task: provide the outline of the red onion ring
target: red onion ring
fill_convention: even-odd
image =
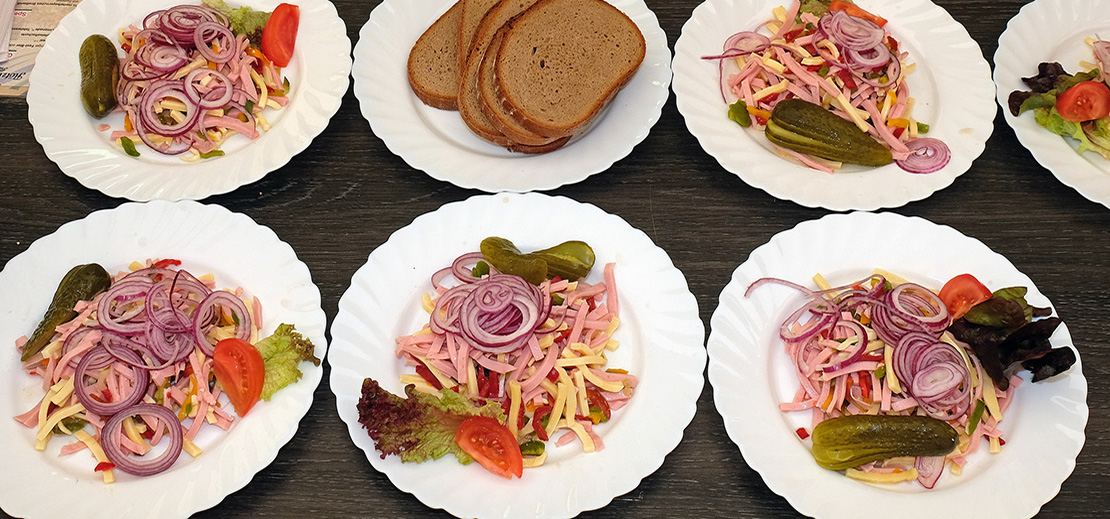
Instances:
[[[868,20],[853,16],[839,10],[837,11],[829,11],[818,20],[818,31],[836,44],[846,49],[864,50],[872,48],[880,44],[885,36],[885,31],[876,24]]]
[[[926,174],[935,172],[946,166],[951,158],[951,151],[945,143],[937,139],[931,138],[919,138],[906,142],[907,147],[911,150],[911,154],[906,158],[895,161],[901,168],[910,173],[919,174]]]
[[[145,395],[149,381],[149,372],[144,367],[137,367],[133,364],[144,365],[140,356],[133,351],[126,349],[121,349],[115,352],[120,358],[124,358],[130,361],[133,368],[134,375],[131,393],[116,401],[107,403],[97,400],[90,395],[84,382],[86,376],[89,376],[89,370],[98,370],[118,362],[117,357],[103,346],[97,346],[85,354],[77,365],[74,377],[75,383],[75,393],[78,399],[87,410],[102,416],[110,416],[142,400]]]
[[[206,332],[212,325],[214,319],[218,319],[220,314],[216,311],[232,313],[238,317],[238,323],[236,327],[234,336],[240,339],[249,341],[251,333],[251,318],[246,306],[241,299],[231,292],[223,291],[214,291],[199,303],[193,317],[193,328],[196,341],[202,352],[209,356],[214,354],[215,345],[209,342],[206,337]]]
[[[130,407],[115,414],[103,427],[101,437],[101,444],[106,456],[117,468],[129,474],[140,476],[148,476],[163,472],[171,467],[181,455],[184,440],[182,428],[175,414],[168,408],[154,404],[142,403]],[[136,459],[124,452],[121,446],[122,420],[135,415],[148,415],[157,418],[159,427],[165,427],[169,430],[164,437],[168,437],[170,442],[167,448],[160,454],[151,458]]]

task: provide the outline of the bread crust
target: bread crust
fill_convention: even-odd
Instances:
[[[552,138],[571,136],[584,130],[636,73],[644,58],[647,44],[635,23],[619,10],[602,0],[540,0],[527,11],[507,24],[507,30],[499,50],[495,68],[498,96],[503,109],[526,129],[542,136]],[[539,28],[552,31],[555,13],[561,9],[572,9],[579,12],[584,5],[597,12],[591,19],[605,18],[604,23],[613,25],[613,29],[634,42],[632,50],[626,45],[610,51],[619,52],[628,59],[628,65],[611,76],[603,78],[586,78],[580,81],[592,90],[586,98],[573,100],[574,106],[588,106],[581,116],[561,124],[542,120],[537,116],[538,108],[528,105],[506,80],[507,70],[519,64],[510,62],[520,53],[507,51],[512,45],[531,50],[531,54],[539,57],[540,70],[544,64],[543,57],[544,33],[532,34]],[[564,60],[589,58],[578,58],[583,55],[557,47],[551,55]],[[584,63],[576,63],[566,68],[586,68]],[[541,70],[537,74],[546,74],[548,70]],[[566,51],[566,55],[553,53]]]
[[[456,2],[423,33],[411,49],[407,64],[407,72],[410,85],[415,95],[426,105],[445,110],[457,110],[459,85],[458,50],[458,31],[462,10],[462,2]]]
[[[508,27],[504,25],[496,32],[480,64],[477,85],[477,90],[480,97],[480,108],[487,121],[501,134],[517,143],[529,146],[543,146],[567,135],[551,137],[538,134],[529,130],[518,123],[506,105],[501,102],[494,70],[497,56],[505,33]]]

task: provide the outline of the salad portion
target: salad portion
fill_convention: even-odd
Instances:
[[[760,128],[779,153],[816,170],[832,173],[846,163],[875,167],[895,162],[910,173],[930,173],[945,167],[952,155],[945,143],[925,136],[930,126],[913,118],[913,102],[906,78],[916,68],[888,28],[887,20],[848,1],[796,0],[787,7],[775,7],[772,18],[757,27],[737,33],[726,40],[722,54],[702,57],[719,62],[721,97],[728,106],[728,117],[744,127]]]
[[[946,467],[956,476],[984,442],[994,454],[1005,444],[1002,420],[1023,379],[1015,374],[1022,369],[1032,372],[1034,383],[1067,371],[1077,359],[1069,347],[1053,349],[1048,340],[1061,321],[1047,308],[1031,307],[1025,300],[1026,288],[1009,287],[992,292],[970,274],[955,276],[938,292],[878,270],[873,276],[833,288],[819,274],[814,278],[818,291],[779,278],[763,278],[749,285],[748,294],[766,284],[785,284],[805,294],[805,302],[782,323],[779,333],[800,385],[793,399],[779,405],[782,412],[811,411],[811,426],[796,429],[799,439],[811,442],[814,459],[825,469],[844,471],[848,477],[874,483],[915,481],[932,490]]]
[[[59,452],[66,457],[86,450],[93,459],[88,470],[102,473],[106,484],[115,481],[115,468],[136,476],[156,475],[172,467],[183,451],[196,458],[202,451],[194,442],[201,429],[211,425],[226,430],[262,400],[269,400],[275,392],[301,378],[300,363],[307,360],[319,365],[314,346],[289,324],[281,324],[273,335],[259,340],[263,312],[257,298],[245,298],[242,289],[217,290],[212,275],[197,277],[180,267],[180,260],[134,262],[128,269],[113,276],[98,264],[78,265],[63,278],[41,323],[31,335],[16,341],[25,373],[42,378],[43,397],[35,406],[14,419],[35,432],[35,448],[43,452],[52,438],[72,438]]]
[[[393,453],[406,462],[421,462],[451,453],[464,465],[476,460],[484,467],[505,478],[522,477],[523,469],[544,464],[552,441],[556,447],[577,442],[585,453],[605,448],[597,426],[608,421],[632,397],[638,379],[625,370],[608,366],[607,353],[620,347],[613,336],[620,323],[614,264],[604,266],[604,281],[594,284],[584,281],[595,261],[592,247],[574,240],[540,251],[522,253],[508,240],[491,236],[482,241],[481,252],[465,254],[431,276],[433,292],[424,296],[422,308],[430,314],[426,325],[414,333],[396,339],[396,355],[414,370],[402,376],[407,399],[388,393],[374,380],[365,378],[358,406],[359,420],[384,458]]]
[[[1086,41],[1093,51],[1094,62],[1080,62],[1081,71],[1074,74],[1067,73],[1062,65],[1056,62],[1039,63],[1037,75],[1021,79],[1031,90],[1017,90],[1010,93],[1007,104],[1012,115],[1017,116],[1032,111],[1036,123],[1051,132],[1078,141],[1077,152],[1092,151],[1110,160],[1110,89],[1106,70],[1110,63],[1110,42],[1089,37]]]
[[[103,35],[90,35],[81,49],[82,80],[81,93],[86,110],[97,119],[117,110],[124,113],[123,128],[114,129],[109,137],[130,156],[141,156],[137,143],[162,155],[180,155],[186,162],[223,155],[222,144],[234,134],[254,139],[271,128],[266,113],[284,108],[289,100],[291,85],[281,70],[291,61],[298,27],[299,7],[281,3],[272,13],[256,11],[248,7],[231,8],[221,0],[203,0],[203,5],[180,5],[150,13],[138,24],[119,29],[116,40],[126,55],[117,61],[115,48]],[[102,132],[111,128],[101,125]]]

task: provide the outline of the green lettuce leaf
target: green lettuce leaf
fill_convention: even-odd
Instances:
[[[483,406],[477,406],[466,397],[450,389],[443,389],[437,394],[429,394],[417,391],[412,384],[405,387],[406,398],[395,395],[382,388],[374,379],[366,378],[363,383],[361,396],[357,405],[360,422],[373,440],[383,459],[388,455],[400,455],[402,462],[421,462],[442,457],[450,453],[455,455],[460,463],[469,464],[474,460],[455,443],[455,434],[460,424],[468,417],[478,415],[497,419],[500,423],[505,423],[505,414],[498,402],[489,399]]]
[[[1034,110],[1035,121],[1041,126],[1050,131],[1059,135],[1076,139],[1079,143],[1077,151],[1081,153],[1089,150],[1098,153],[1110,161],[1110,150],[1092,143],[1079,123],[1067,121],[1060,116],[1054,106],[1050,108],[1038,108]]]
[[[298,366],[302,361],[310,361],[318,367],[322,361],[314,355],[315,346],[310,341],[295,330],[293,325],[287,324],[281,324],[277,329],[274,334],[257,342],[255,346],[264,360],[265,372],[265,380],[262,391],[261,398],[268,401],[275,392],[300,379],[303,375]]]
[[[248,35],[262,29],[266,24],[271,13],[263,11],[256,11],[248,7],[231,8],[222,0],[202,0],[203,4],[228,16],[232,30],[236,34],[244,34]]]

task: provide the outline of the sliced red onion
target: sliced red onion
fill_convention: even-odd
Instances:
[[[939,456],[925,457],[919,456],[915,458],[914,465],[918,472],[918,476],[917,481],[927,489],[933,489],[943,471],[946,456]]]
[[[846,54],[850,64],[857,68],[872,69],[882,68],[892,61],[892,55],[887,47],[881,43],[871,48],[861,50],[851,49],[847,49]],[[891,78],[892,81],[897,78]]]
[[[724,49],[721,54],[712,56],[703,56],[702,59],[709,60],[719,60],[744,56],[754,53],[760,53],[767,49],[771,43],[768,37],[753,31],[743,31],[730,36],[723,45]]]
[[[225,291],[214,291],[205,298],[198,306],[193,316],[193,328],[195,337],[200,348],[206,355],[213,356],[215,345],[208,341],[206,337],[207,331],[223,312],[235,315],[238,319],[234,336],[240,339],[249,340],[251,333],[251,318],[245,304],[233,293]]]
[[[220,63],[225,63],[235,56],[236,45],[229,43],[235,41],[235,34],[225,25],[211,21],[206,21],[199,24],[193,32],[194,44],[201,55],[211,62]],[[220,52],[213,51],[209,44],[215,40],[220,48]]]
[[[203,109],[214,109],[226,106],[231,101],[234,91],[233,83],[228,76],[218,71],[205,67],[192,70],[184,79],[184,90],[191,100]],[[203,95],[198,90],[196,85],[206,77],[219,84],[218,88],[214,87],[208,93]]]
[[[834,43],[846,49],[864,50],[872,48],[880,44],[885,36],[885,31],[876,24],[868,20],[850,15],[843,11],[828,11],[818,22],[818,31],[823,34]]]
[[[163,472],[171,467],[179,457],[182,451],[184,438],[182,428],[175,413],[167,408],[156,404],[142,403],[127,408],[117,413],[108,420],[102,430],[101,444],[106,456],[117,468],[129,474],[140,476],[148,476]],[[122,422],[126,418],[139,415],[152,416],[158,420],[158,427],[166,427],[167,431],[165,437],[169,437],[169,444],[165,450],[156,456],[137,459],[123,451],[121,444]]]
[[[853,347],[847,357],[832,364],[822,371],[834,372],[855,362],[860,358],[867,349],[868,341],[867,333],[863,326],[854,321],[848,320],[840,320],[833,329],[834,335],[829,338],[840,339],[849,339],[852,337],[858,337],[857,343]],[[836,329],[847,328],[851,333],[847,335],[836,333]]]
[[[1110,73],[1110,50],[1110,42],[1102,40],[1098,40],[1092,43],[1094,55],[1099,66],[1100,74],[1100,80],[1105,81]]]
[[[946,420],[966,413],[973,398],[970,373],[962,356],[954,347],[937,339],[935,334],[912,332],[904,336],[893,348],[891,367],[905,390],[930,417]]]
[[[143,365],[141,357],[133,351],[123,348],[118,349],[117,353],[120,357],[131,361],[134,375],[133,380],[132,391],[125,397],[113,402],[102,402],[92,397],[88,392],[85,383],[85,377],[90,375],[90,370],[99,370],[118,361],[116,357],[102,346],[97,346],[85,354],[77,365],[74,377],[75,383],[75,393],[78,399],[84,406],[88,410],[102,416],[110,416],[142,400],[146,392],[149,381],[149,373],[145,368],[133,366],[134,364]]]
[[[140,279],[130,279],[126,278],[113,284],[98,302],[97,313],[98,324],[106,330],[127,334],[143,333],[147,325],[140,317],[144,311],[145,305],[137,305],[135,310],[126,313],[122,313],[116,310],[116,303],[124,303],[145,297],[154,284]]]
[[[524,347],[527,340],[544,321],[550,308],[550,298],[518,276],[501,274],[490,276],[477,283],[478,287],[471,291],[463,301],[458,313],[461,332],[476,348],[489,353],[504,353]]]
[[[182,135],[194,129],[202,111],[186,96],[182,81],[161,80],[153,83],[144,92],[140,99],[137,113],[140,124],[144,130],[166,137],[176,137]],[[185,115],[187,120],[170,124],[162,122],[155,110],[155,103],[167,98],[179,101],[186,106]]]
[[[947,165],[951,158],[951,151],[944,142],[933,138],[919,138],[907,142],[906,146],[912,151],[909,156],[896,162],[901,168],[908,172],[918,174],[925,174],[932,173],[941,169]]]
[[[485,261],[480,252],[475,252],[460,256],[452,263],[451,272],[461,283],[472,283],[480,279],[473,275],[472,270],[469,266],[474,264],[478,261]]]

